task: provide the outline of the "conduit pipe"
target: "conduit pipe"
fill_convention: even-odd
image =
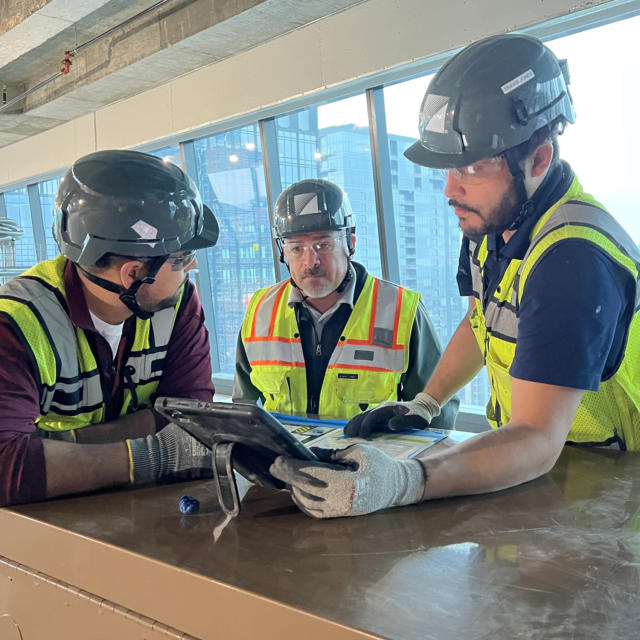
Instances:
[[[72,50],[65,51],[65,58],[61,61],[62,67],[57,73],[42,81],[33,87],[0,106],[0,113],[8,109],[38,90],[49,84],[61,76],[68,74],[73,61],[70,59],[79,52],[143,16],[151,12],[172,0],[161,0],[146,9],[127,19]]]

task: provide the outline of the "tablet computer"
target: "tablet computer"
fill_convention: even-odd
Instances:
[[[219,443],[233,443],[232,463],[236,470],[253,482],[276,488],[284,488],[284,483],[269,474],[269,468],[277,456],[284,455],[305,460],[317,460],[316,456],[293,436],[277,419],[261,407],[254,404],[219,402],[207,402],[190,399],[166,397],[160,397],[155,402],[154,408],[162,415],[183,429],[211,450]]]

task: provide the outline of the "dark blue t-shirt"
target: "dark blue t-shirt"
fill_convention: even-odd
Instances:
[[[528,276],[519,311],[519,329],[515,355],[510,371],[511,375],[519,379],[588,390],[597,390],[600,383],[615,373],[623,356],[627,331],[634,309],[634,280],[630,274],[595,245],[581,239],[569,239],[559,243],[542,257]],[[499,237],[491,237],[491,258],[485,265],[485,285],[492,292],[516,247],[510,246],[522,229],[505,245]],[[462,242],[458,273],[458,283],[461,296],[473,295],[467,239]]]

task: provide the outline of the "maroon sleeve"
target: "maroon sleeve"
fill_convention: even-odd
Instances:
[[[25,349],[7,319],[0,316],[0,506],[41,500],[45,498],[46,484],[44,453],[41,438],[32,438],[31,434],[35,431],[35,420],[39,414],[39,390],[34,375],[29,353]]]
[[[185,292],[186,301],[182,305],[175,323],[168,348],[163,374],[156,392],[157,396],[171,396],[211,401],[214,393],[208,332],[204,324],[204,314],[195,288],[189,280]]]

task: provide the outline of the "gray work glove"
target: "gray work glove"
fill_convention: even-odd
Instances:
[[[439,415],[441,408],[438,402],[429,394],[420,391],[411,401],[390,401],[384,402],[371,409],[353,417],[344,428],[344,434],[349,437],[358,437],[367,438],[373,431],[380,430],[400,431],[413,428],[420,429],[428,428],[431,420]]]
[[[130,481],[134,483],[153,482],[164,478],[193,479],[213,476],[212,468],[211,451],[174,423],[170,423],[156,434],[142,438],[126,440],[129,453],[130,473]]]
[[[269,468],[270,473],[290,487],[293,500],[303,512],[315,518],[325,518],[361,515],[389,507],[411,504],[421,501],[425,486],[425,475],[421,464],[416,460],[395,460],[374,446],[356,444],[341,450],[314,450],[318,456],[323,451],[326,462],[306,461],[280,455]]]

